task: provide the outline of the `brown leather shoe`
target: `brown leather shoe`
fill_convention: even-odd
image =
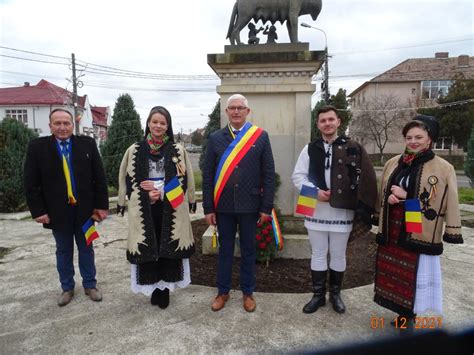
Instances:
[[[246,312],[251,312],[255,311],[256,307],[256,303],[252,295],[245,295],[244,293],[243,298],[243,306]]]
[[[74,295],[74,290],[70,290],[72,291],[66,291],[62,293],[58,299],[58,306],[62,307],[65,306],[70,303]]]
[[[102,301],[102,295],[100,291],[96,288],[86,288],[85,290],[85,294],[89,296],[89,298],[93,301],[98,302]]]
[[[214,311],[218,311],[224,308],[225,304],[229,299],[230,298],[229,294],[223,294],[216,296],[216,297],[213,302],[211,308]]]

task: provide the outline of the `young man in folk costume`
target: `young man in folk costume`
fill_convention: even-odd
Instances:
[[[345,313],[345,306],[340,296],[344,272],[346,268],[346,247],[353,227],[354,217],[369,229],[371,225],[371,216],[374,210],[377,196],[376,176],[367,154],[362,146],[344,135],[339,136],[337,131],[341,123],[335,107],[327,105],[318,110],[316,123],[322,137],[310,143],[304,147],[298,159],[292,176],[295,187],[301,192],[303,186],[313,190],[317,198],[316,208],[310,214],[305,216],[305,226],[308,231],[312,251],[311,270],[314,296],[303,308],[303,313],[313,313],[326,304],[326,282],[328,270],[328,252],[330,257],[329,270],[329,281],[330,301],[336,313]]]
[[[256,308],[256,303],[252,295],[255,287],[255,262],[256,258],[255,243],[256,226],[258,219],[264,220],[269,219],[273,205],[275,174],[274,162],[268,134],[262,129],[246,121],[250,111],[247,99],[238,93],[228,98],[226,112],[229,121],[228,125],[209,136],[203,171],[203,205],[206,219],[209,225],[217,225],[219,237],[219,252],[217,282],[218,294],[211,307],[214,312],[222,309],[229,298],[231,284],[235,237],[238,226],[239,230],[241,256],[240,283],[243,294],[243,307],[248,312],[253,312]]]

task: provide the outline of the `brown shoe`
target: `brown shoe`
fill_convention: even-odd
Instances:
[[[224,308],[225,304],[229,299],[230,298],[229,294],[223,294],[216,296],[216,297],[213,302],[211,308],[214,311],[218,311]]]
[[[245,295],[244,293],[243,298],[243,306],[246,312],[251,312],[255,311],[256,307],[256,303],[252,295]]]
[[[72,291],[64,291],[60,296],[58,299],[58,306],[62,307],[65,306],[70,303],[74,295],[74,290],[70,290]]]
[[[89,298],[93,301],[98,302],[102,301],[102,295],[100,291],[96,288],[86,288],[85,290],[85,294],[89,296]]]

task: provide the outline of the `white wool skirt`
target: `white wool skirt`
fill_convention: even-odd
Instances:
[[[440,255],[430,255],[420,254],[418,266],[416,286],[416,292],[414,306],[414,314],[422,314],[430,311],[440,315],[442,314],[442,283],[440,259]]]
[[[176,288],[184,288],[188,286],[191,282],[190,275],[190,270],[189,259],[183,259],[183,280],[176,282],[166,282],[162,280],[155,284],[143,285],[137,284],[137,267],[135,264],[131,264],[131,288],[132,292],[137,293],[141,293],[147,296],[151,295],[156,288],[163,290],[167,288],[171,291],[175,291]]]

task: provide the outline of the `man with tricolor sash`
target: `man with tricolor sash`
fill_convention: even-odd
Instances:
[[[241,254],[240,277],[240,284],[243,294],[243,307],[248,312],[255,311],[256,305],[253,295],[255,284],[255,261],[256,257],[255,242],[256,226],[258,219],[268,219],[272,211],[275,179],[275,166],[268,134],[262,129],[246,121],[250,111],[247,99],[238,93],[228,98],[226,112],[229,122],[225,127],[213,133],[208,140],[203,172],[203,206],[206,219],[210,225],[217,225],[219,237],[219,252],[217,281],[218,293],[211,307],[214,312],[222,309],[229,298],[229,292],[231,288],[232,268],[236,232],[238,227]]]
[[[46,228],[51,229],[56,242],[56,263],[63,292],[58,300],[58,306],[65,306],[73,299],[75,284],[73,259],[74,243],[75,239],[78,250],[79,267],[85,292],[93,301],[100,301],[103,297],[96,287],[96,272],[92,240],[98,237],[93,220],[100,221],[107,217],[108,209],[108,195],[105,174],[95,140],[89,137],[73,135],[73,118],[71,113],[64,109],[54,109],[49,116],[49,124],[52,135],[33,140],[29,145],[24,166],[24,187],[27,201],[32,217]]]

